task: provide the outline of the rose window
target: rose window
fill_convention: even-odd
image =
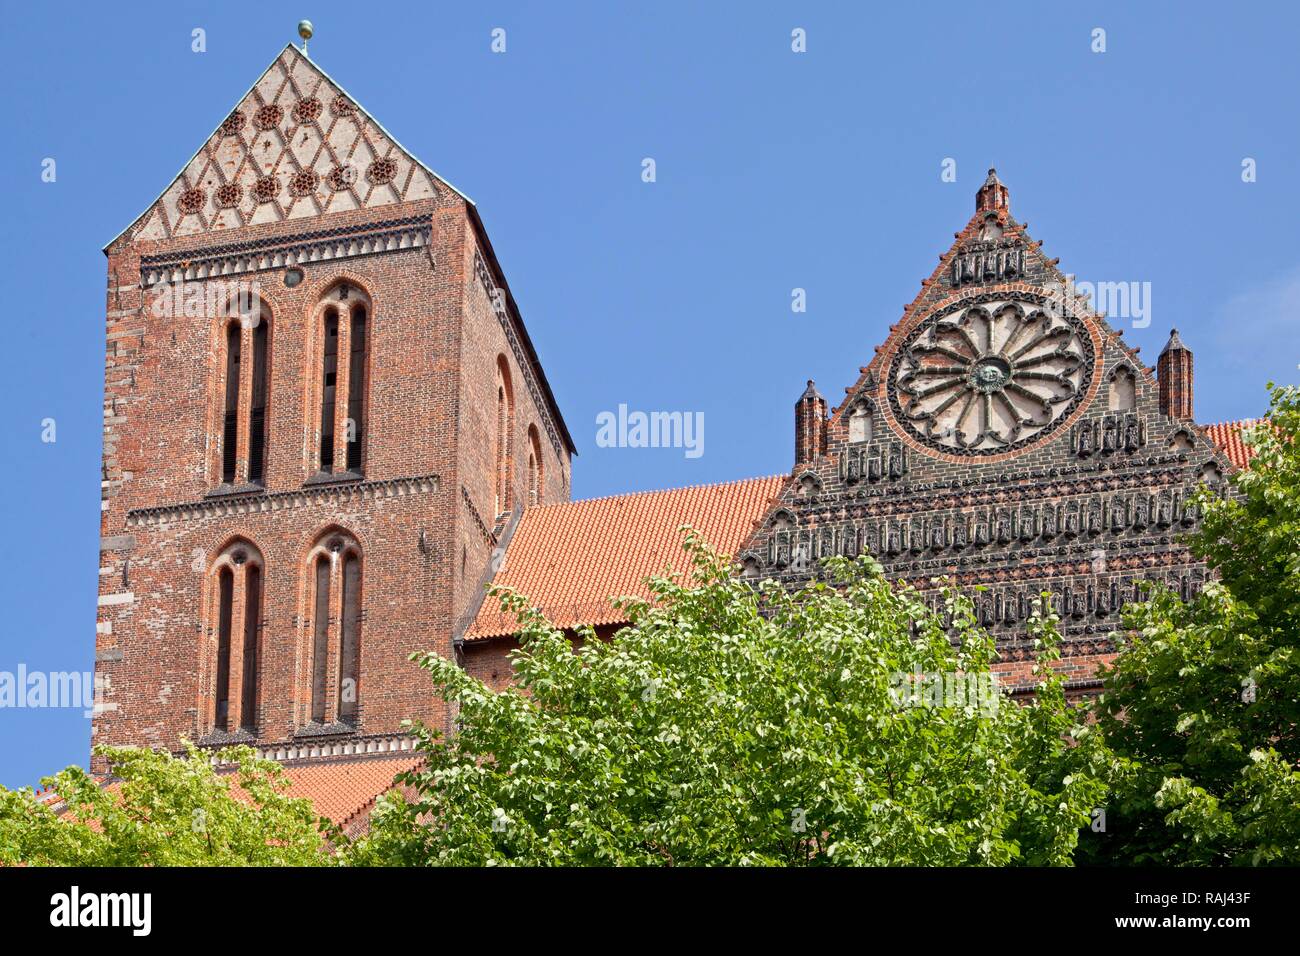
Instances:
[[[890,401],[899,422],[916,437],[937,450],[959,455],[989,455],[1021,448],[1051,433],[1077,407],[1085,393],[1094,362],[1090,335],[1082,322],[1054,305],[1043,305],[1027,297],[1017,300],[963,301],[925,319],[906,339],[898,351],[890,375]]]

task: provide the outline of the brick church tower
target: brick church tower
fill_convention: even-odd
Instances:
[[[156,201],[108,246],[101,563],[96,668],[108,687],[94,724],[95,742],[177,748],[184,737],[201,743],[254,742],[276,756],[373,752],[388,749],[406,717],[445,722],[428,680],[406,658],[415,650],[454,653],[454,639],[476,612],[493,561],[525,507],[567,499],[573,446],[474,204],[415,158],[300,50],[290,45],[277,57]]]

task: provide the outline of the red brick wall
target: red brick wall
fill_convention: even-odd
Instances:
[[[106,709],[95,720],[96,742],[169,746],[208,729],[202,717],[212,695],[210,650],[214,621],[202,598],[210,561],[237,535],[249,539],[265,558],[258,710],[258,741],[287,740],[299,727],[310,690],[307,551],[325,530],[337,526],[357,539],[363,554],[359,733],[396,732],[406,717],[442,724],[445,714],[422,673],[406,660],[410,652],[431,648],[450,656],[453,623],[487,565],[490,553],[465,512],[462,483],[491,523],[490,419],[494,411],[494,357],[513,353],[472,269],[477,239],[465,201],[446,191],[440,198],[163,242],[117,241],[109,251],[100,611],[97,632],[97,672],[107,680]],[[141,258],[183,253],[194,261],[265,239],[308,240],[413,219],[430,229],[429,245],[301,264],[303,282],[289,289],[283,268],[266,268],[237,277],[257,281],[271,316],[265,491],[217,497],[224,343],[214,316],[159,316],[152,307],[157,290],[141,288]],[[311,483],[318,411],[314,383],[319,369],[314,322],[320,297],[343,278],[371,300],[364,440],[364,481],[322,486]],[[524,370],[511,367],[516,384],[516,459],[526,464],[526,428],[541,417],[524,384]],[[566,495],[567,454],[546,462],[549,500]]]
[[[496,524],[497,397],[498,361],[503,359],[508,372],[513,405],[511,436],[511,501],[525,503],[527,495],[528,426],[537,426],[543,458],[543,502],[568,501],[570,461],[562,442],[558,451],[548,435],[544,410],[534,396],[540,384],[535,372],[521,363],[495,310],[490,294],[475,263],[479,260],[496,288],[503,288],[501,300],[508,307],[508,297],[472,225],[466,222],[463,238],[465,315],[459,362],[459,444],[457,553],[463,557],[465,570],[461,572],[461,557],[456,557],[455,604],[457,618],[473,605],[496,541],[490,533]]]

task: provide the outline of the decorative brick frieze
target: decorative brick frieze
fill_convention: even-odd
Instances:
[[[322,484],[296,491],[254,494],[210,499],[151,508],[135,509],[127,513],[127,526],[154,526],[176,521],[194,520],[216,516],[240,516],[326,504],[338,507],[354,507],[357,503],[376,499],[435,492],[440,488],[437,474],[417,477],[335,484]]]
[[[949,275],[951,284],[954,288],[966,285],[1009,281],[1023,276],[1025,271],[1025,254],[1023,243],[1016,239],[991,241],[977,241],[965,244],[953,258]]]
[[[413,737],[405,734],[377,734],[334,740],[304,741],[290,741],[261,744],[254,748],[261,757],[284,763],[327,758],[372,756],[413,751],[416,743]],[[233,763],[214,754],[212,760],[213,766],[226,766]],[[214,749],[220,744],[210,744],[207,748]]]
[[[426,247],[430,243],[432,231],[427,217],[412,218],[344,227],[336,229],[215,246],[201,251],[189,251],[142,257],[140,264],[141,283],[147,288],[158,283],[175,283],[220,278],[318,263],[326,263]]]

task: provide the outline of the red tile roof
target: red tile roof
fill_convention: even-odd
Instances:
[[[377,798],[392,788],[396,774],[415,768],[423,758],[408,751],[403,753],[358,757],[316,760],[283,764],[283,770],[290,784],[287,794],[292,797],[304,797],[311,801],[317,813],[336,823],[346,832],[355,835],[356,826],[369,812]],[[242,789],[232,782],[232,794],[243,799]]]
[[[289,784],[287,795],[310,800],[317,814],[331,820],[351,837],[368,828],[368,815],[378,797],[392,789],[397,774],[415,768],[423,758],[420,754],[405,751],[356,757],[321,758],[281,764]],[[237,799],[247,802],[247,794],[234,778],[235,767],[221,768],[220,773],[230,776],[230,793]],[[58,814],[66,812],[54,790],[45,790],[36,795],[39,801],[53,805]],[[115,794],[122,785],[122,780],[109,776],[98,776],[101,786]],[[98,823],[91,821],[92,828],[98,828]]]
[[[509,545],[502,568],[493,582],[520,591],[558,627],[595,626],[624,623],[627,615],[612,606],[609,598],[627,595],[648,597],[645,578],[659,573],[668,565],[683,570],[680,525],[689,524],[721,553],[734,554],[779,494],[785,475],[718,484],[623,495],[526,509]],[[1238,468],[1246,468],[1254,453],[1242,440],[1242,432],[1257,422],[1248,420],[1204,426],[1208,435]],[[464,636],[471,641],[511,635],[517,629],[514,616],[501,613],[497,602],[488,597]]]
[[[1247,429],[1257,424],[1257,420],[1240,420],[1242,421],[1220,423],[1204,426],[1204,430],[1210,437],[1225,453],[1231,462],[1238,468],[1246,468],[1256,452],[1242,441],[1242,433]]]
[[[611,605],[610,597],[650,595],[643,581],[669,567],[678,572],[685,569],[681,525],[690,525],[719,552],[733,556],[771,505],[788,477],[776,476],[526,508],[493,583],[515,588],[543,611],[555,626],[564,627],[625,623],[627,614]],[[514,615],[502,614],[496,600],[488,597],[465,635],[468,641],[510,635],[516,630]]]

